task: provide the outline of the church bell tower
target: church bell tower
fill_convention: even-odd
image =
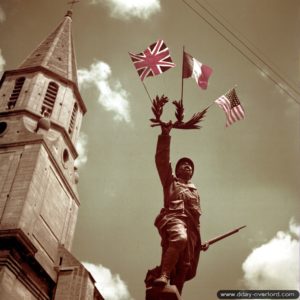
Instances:
[[[68,278],[75,278],[74,268],[66,266],[65,259],[82,270],[80,274],[88,273],[70,253],[80,203],[77,188],[78,177],[74,163],[78,155],[75,146],[86,109],[78,88],[76,61],[71,32],[72,12],[68,11],[59,25],[21,64],[17,69],[5,71],[0,82],[0,299],[102,299],[95,291],[92,298],[82,298],[66,295],[68,288],[75,291],[76,287],[68,283]],[[71,272],[63,273],[66,268]]]

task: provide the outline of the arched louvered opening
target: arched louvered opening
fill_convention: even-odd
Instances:
[[[8,104],[8,109],[10,109],[14,108],[18,99],[24,83],[25,81],[25,77],[21,77],[16,79],[14,88],[12,93],[9,99]]]
[[[76,119],[77,114],[78,110],[78,106],[76,102],[75,101],[73,108],[71,117],[68,131],[70,135],[71,134],[72,134],[74,130]]]
[[[42,106],[41,111],[42,114],[49,117],[51,116],[55,102],[58,90],[58,86],[56,83],[52,82],[50,82],[47,89]]]

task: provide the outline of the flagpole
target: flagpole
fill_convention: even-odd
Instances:
[[[183,45],[183,49],[182,62],[182,71],[181,86],[181,105],[183,105],[183,88],[184,82],[183,78],[184,66],[184,52],[185,48]]]
[[[216,105],[215,100],[205,109],[208,109],[214,105],[215,103]]]
[[[152,100],[147,88],[146,87],[146,86],[143,81],[141,81],[148,96],[151,103],[151,105],[152,103],[153,105]]]
[[[148,96],[152,106],[152,103],[153,105],[152,100],[147,88],[146,87],[146,86],[140,76],[139,75],[139,79],[141,79],[141,81],[146,92]],[[128,53],[131,58],[131,55],[129,51]]]

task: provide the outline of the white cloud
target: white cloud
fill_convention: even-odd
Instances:
[[[0,76],[1,74],[4,70],[4,66],[6,62],[5,61],[4,57],[2,56],[2,52],[0,47]]]
[[[300,226],[291,221],[288,232],[279,231],[273,239],[259,247],[254,249],[244,262],[242,267],[244,272],[244,281],[247,287],[251,289],[292,289],[299,290],[299,240]]]
[[[0,23],[5,21],[6,17],[3,9],[0,5]]]
[[[111,69],[109,65],[101,61],[97,61],[91,65],[89,69],[82,69],[78,70],[78,77],[79,83],[82,88],[90,87],[91,86],[96,87],[98,92],[99,92],[98,101],[106,110],[114,112],[114,120],[119,121],[124,121],[128,123],[131,121],[130,116],[130,110],[128,98],[128,92],[122,88],[121,82],[115,80],[112,85],[110,82],[111,74]]]
[[[79,155],[75,162],[76,167],[80,167],[86,163],[88,158],[87,155],[87,150],[88,138],[86,134],[82,132],[80,132],[79,137],[76,144],[76,148],[78,152]]]
[[[101,265],[97,265],[87,262],[83,262],[83,264],[87,270],[91,273],[94,278],[96,282],[96,286],[102,295],[106,300],[133,300],[129,293],[128,289],[125,283],[120,278],[119,274],[112,274],[110,270],[106,268]]]
[[[104,3],[110,8],[111,12],[111,16],[116,18],[127,19],[134,17],[143,19],[147,19],[153,14],[161,10],[160,4],[160,0],[91,0],[91,3],[95,4],[100,3]]]

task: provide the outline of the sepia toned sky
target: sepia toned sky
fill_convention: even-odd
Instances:
[[[127,52],[139,53],[156,40],[163,39],[169,48],[176,67],[159,76],[145,79],[145,83],[152,97],[164,94],[171,99],[166,106],[162,120],[174,119],[174,108],[171,101],[180,99],[182,52],[183,45],[192,56],[214,69],[207,90],[200,90],[193,79],[184,80],[184,105],[186,118],[212,104],[214,100],[235,86],[246,115],[244,120],[225,128],[225,115],[217,105],[211,106],[200,130],[182,131],[173,129],[171,155],[174,164],[182,156],[191,157],[195,164],[194,182],[200,193],[202,210],[201,225],[202,240],[207,240],[240,226],[247,225],[241,232],[214,245],[206,252],[201,254],[197,276],[184,287],[183,298],[187,300],[217,299],[217,291],[227,289],[299,289],[299,269],[300,187],[299,180],[300,52],[299,30],[300,26],[300,2],[296,0],[162,0],[133,1],[117,0],[82,0],[73,7],[73,35],[77,59],[80,89],[88,109],[83,121],[80,142],[77,146],[81,155],[78,162],[80,177],[78,188],[81,202],[72,253],[89,268],[99,282],[99,288],[107,300],[144,300],[145,290],[143,281],[147,271],[160,263],[160,239],[153,223],[162,205],[162,190],[154,163],[154,155],[159,128],[151,128],[149,120],[152,116],[150,102]],[[25,58],[61,21],[68,7],[65,0],[0,0],[0,72],[17,68]]]

